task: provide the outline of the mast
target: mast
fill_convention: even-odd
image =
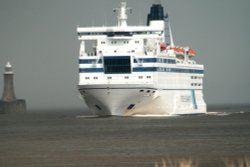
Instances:
[[[175,47],[174,41],[173,38],[172,29],[171,28],[170,21],[168,21],[169,32],[170,42],[170,46],[171,48]]]
[[[127,26],[127,21],[128,17],[127,15],[127,11],[130,11],[131,14],[132,10],[131,8],[127,8],[127,3],[125,2],[121,2],[121,6],[120,8],[116,8],[112,10],[117,13],[118,22],[118,26],[125,27]]]

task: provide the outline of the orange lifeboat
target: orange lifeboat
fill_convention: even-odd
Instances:
[[[160,49],[161,51],[168,50],[173,50],[176,55],[184,55],[185,53],[185,48],[183,47],[175,47],[177,46],[172,47],[168,46],[164,43],[162,43],[164,42],[160,43]],[[196,53],[193,49],[189,48],[187,52],[188,56],[195,56]]]
[[[188,55],[191,56],[195,56],[196,53],[195,50],[194,50],[190,48],[188,52]]]
[[[166,49],[166,44],[164,43],[160,43],[160,47],[161,51],[167,50]]]
[[[174,51],[176,55],[184,55],[185,51],[186,50],[182,47],[171,47],[167,49],[169,50],[173,50]],[[188,56],[195,56],[196,52],[192,49],[190,48],[188,51]]]

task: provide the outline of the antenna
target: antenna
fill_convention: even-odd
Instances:
[[[138,12],[139,11],[138,17],[139,15],[139,25],[143,25],[142,12],[140,8],[139,8]]]
[[[105,26],[107,26],[107,16],[105,12]]]

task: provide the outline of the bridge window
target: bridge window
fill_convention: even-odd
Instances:
[[[104,57],[104,66],[105,74],[122,74],[131,73],[131,65],[130,56],[116,56],[112,57]]]
[[[134,35],[130,32],[108,32],[107,35],[108,37],[121,36],[130,36]]]

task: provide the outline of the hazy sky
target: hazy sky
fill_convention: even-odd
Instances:
[[[112,9],[119,6],[120,0],[0,0],[0,72],[3,73],[5,63],[9,60],[14,67],[15,74],[15,88],[17,97],[26,99],[29,110],[40,109],[55,109],[82,108],[86,105],[79,98],[77,89],[78,79],[78,65],[79,41],[77,40],[76,29],[77,25],[84,26],[93,26],[112,25],[116,24],[116,16],[112,14]],[[250,103],[250,23],[249,19],[250,15],[250,0],[162,0],[162,3],[169,14],[171,21],[175,44],[183,46],[190,46],[197,51],[197,61],[205,65],[204,95],[205,101],[209,104],[242,103]],[[157,2],[157,0],[127,0],[129,7],[133,8],[133,13],[129,18],[129,25],[144,24],[146,21],[146,16],[152,3]],[[0,92],[2,95],[3,79],[0,76]]]

